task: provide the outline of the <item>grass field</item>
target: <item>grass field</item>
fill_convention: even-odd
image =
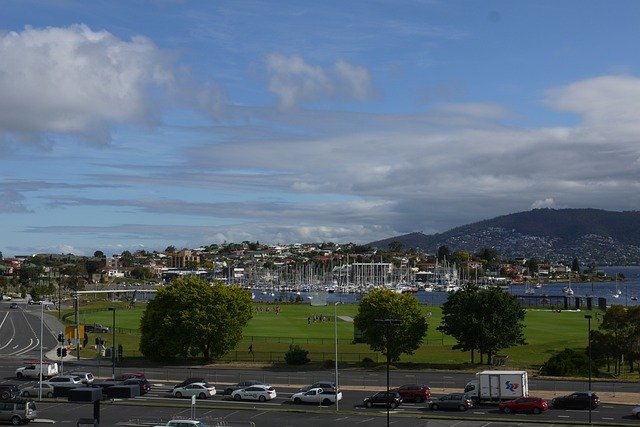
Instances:
[[[309,357],[314,361],[335,360],[334,306],[316,307],[305,304],[281,304],[279,314],[275,313],[273,304],[257,304],[254,316],[245,330],[245,338],[225,360],[280,362],[291,343],[297,344],[310,352]],[[553,353],[566,348],[585,348],[587,344],[587,321],[583,318],[587,312],[564,311],[560,312],[528,310],[525,319],[525,337],[528,345],[511,348],[501,352],[508,357],[507,368],[538,369]],[[463,367],[470,364],[470,353],[450,349],[456,343],[452,338],[439,333],[436,329],[442,319],[440,306],[423,306],[424,313],[428,316],[429,330],[422,346],[412,355],[403,355],[401,361],[435,367]],[[109,302],[94,302],[81,307],[81,322],[88,323],[96,322],[111,327],[113,313],[107,307],[116,307],[116,344],[123,344],[125,356],[140,356],[138,349],[139,334],[125,330],[137,330],[145,305],[141,304],[131,310],[124,304]],[[371,351],[367,345],[352,343],[354,336],[353,323],[347,320],[356,316],[358,305],[337,305],[338,358],[339,362],[360,362],[365,356],[379,362],[384,361],[384,356]],[[90,346],[81,353],[89,358],[96,353]],[[111,333],[101,335],[109,346],[112,339]],[[89,345],[93,344],[96,334],[89,334]],[[598,327],[598,321],[591,323],[594,329]],[[253,343],[253,355],[247,348]],[[104,310],[83,313],[83,310]],[[313,321],[325,317],[325,321]],[[476,353],[476,364],[480,360]]]

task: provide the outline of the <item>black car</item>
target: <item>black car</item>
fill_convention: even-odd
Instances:
[[[172,388],[175,389],[179,387],[183,387],[194,383],[207,383],[207,381],[203,378],[198,378],[194,377],[192,378],[188,378],[185,380],[177,384]]]
[[[399,406],[402,402],[402,398],[398,392],[391,392],[382,391],[384,392],[379,392],[371,396],[365,398],[363,403],[365,407],[371,408],[371,407],[380,405],[387,406],[391,408],[395,408]]]
[[[550,405],[554,408],[575,409],[594,409],[601,403],[599,398],[594,392],[576,392],[569,395],[553,398]]]
[[[230,395],[236,390],[247,388],[256,385],[264,385],[269,386],[269,384],[263,382],[258,380],[246,380],[240,382],[234,386],[232,386],[225,388],[224,393],[226,395]]]
[[[1,384],[0,387],[0,398],[4,400],[6,399],[17,398],[20,394],[20,390],[18,386],[14,384]]]

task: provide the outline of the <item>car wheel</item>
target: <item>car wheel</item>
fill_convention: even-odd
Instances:
[[[25,390],[25,391],[22,392],[22,396],[26,397],[30,397],[30,393],[29,392]]]
[[[182,393],[180,392],[175,392],[174,396],[177,398],[181,398],[182,397]]]
[[[369,401],[365,403],[365,405],[367,408],[371,408],[373,406],[372,402]]]
[[[535,414],[539,414],[541,413],[541,409],[538,407],[534,407],[532,411],[534,415]]]
[[[259,397],[259,401],[261,402],[265,402],[266,401],[266,397],[264,395],[260,395]]]
[[[639,412],[637,413],[636,414],[636,418],[640,419],[640,412]]]
[[[295,398],[293,403],[295,404],[299,404],[301,403],[301,399],[299,398]]]
[[[53,392],[48,392],[46,395],[47,398],[52,398],[53,396]]]
[[[504,413],[507,414],[511,413],[511,409],[507,407],[504,407],[503,410]]]
[[[393,409],[397,408],[398,404],[395,402],[391,402],[389,406],[391,406],[389,407]]]
[[[332,403],[330,399],[325,398],[322,402],[323,405],[328,406]]]
[[[6,400],[10,398],[11,397],[9,393],[5,392],[3,392],[0,394],[0,398],[4,400]]]
[[[460,405],[459,406],[459,410],[462,411],[466,411],[468,409],[466,405],[462,404]]]
[[[238,401],[242,400],[242,398],[240,394],[235,394],[237,395],[233,396],[234,400]]]
[[[200,393],[198,397],[201,399],[205,399],[206,397],[207,396],[203,393]]]
[[[13,416],[10,420],[11,424],[14,425],[20,425],[22,422],[21,418],[18,416]]]
[[[18,372],[16,375],[18,379],[23,379],[24,376],[22,372]]]
[[[432,404],[431,407],[432,410],[437,410],[439,409],[439,405],[437,404]]]
[[[425,399],[422,397],[420,396],[416,398],[415,401],[416,403],[420,403],[424,402]]]

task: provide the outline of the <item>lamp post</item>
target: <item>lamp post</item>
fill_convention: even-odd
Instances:
[[[589,372],[588,373],[588,379],[589,401],[589,424],[593,423],[592,422],[592,401],[591,403],[592,395],[592,379],[591,375],[592,365],[592,356],[591,333],[591,321],[592,315],[585,315],[584,318],[588,320],[588,356],[589,360],[588,367]]]
[[[115,327],[116,325],[115,320],[116,308],[114,307],[109,307],[108,310],[113,312],[112,329],[113,333],[112,344],[111,357],[112,355],[112,379],[115,380],[115,363],[116,365],[115,352],[116,348],[115,341],[116,330]]]
[[[41,303],[41,317],[40,340],[40,355],[39,378],[39,387],[38,398],[40,402],[42,399],[42,395],[43,363],[43,326],[44,304]]]
[[[401,323],[401,319],[384,318],[386,319],[375,319],[374,322],[380,324],[386,325],[386,337],[385,350],[387,358],[386,367],[386,381],[387,417],[387,426],[391,425],[390,424],[390,412],[389,389],[390,377],[389,373],[390,363],[390,356],[389,352],[391,335],[390,334],[390,325],[395,325]]]
[[[342,303],[339,301],[334,304],[334,326],[335,348],[335,376],[336,398],[336,413],[339,409],[339,403],[338,396],[339,388],[338,365],[338,346],[337,323],[337,305]]]

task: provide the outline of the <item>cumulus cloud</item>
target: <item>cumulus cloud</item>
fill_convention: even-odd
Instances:
[[[171,67],[170,58],[146,37],[136,36],[127,42],[106,31],[94,31],[84,25],[73,25],[65,28],[52,27],[41,29],[27,27],[21,32],[6,32],[0,35],[0,133],[0,139],[32,143],[47,140],[48,135],[63,134],[75,135],[92,144],[106,144],[110,139],[112,125],[122,123],[147,123],[153,118],[153,107],[158,93],[176,87],[175,74]],[[197,102],[201,108],[214,110],[220,107],[212,100],[219,95],[214,87],[201,91]]]
[[[267,71],[269,75],[268,89],[277,96],[281,107],[287,109],[304,102],[331,99],[336,97],[350,99],[365,100],[372,94],[372,83],[370,74],[366,69],[341,60],[336,62],[332,69],[326,69],[320,66],[308,64],[302,57],[295,55],[290,56],[274,53],[266,57]]]
[[[545,198],[547,199],[540,200],[536,200],[531,206],[532,209],[551,208],[555,208],[555,202],[553,198]]]

